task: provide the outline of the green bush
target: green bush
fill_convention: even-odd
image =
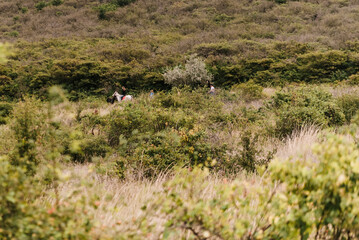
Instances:
[[[307,82],[328,82],[333,80],[331,79],[337,80],[334,75],[339,71],[343,71],[346,73],[340,75],[338,80],[342,80],[346,78],[350,74],[352,70],[350,66],[358,64],[352,61],[349,57],[348,54],[342,51],[336,51],[332,51],[322,52],[312,52],[305,54],[299,55],[297,59],[297,71],[300,76],[300,80]],[[358,60],[353,60],[354,61]]]
[[[216,194],[208,195],[207,189],[213,180],[208,169],[195,168],[191,171],[187,169],[180,169],[173,180],[166,183],[164,193],[159,193],[156,199],[147,204],[144,208],[145,214],[139,219],[136,227],[125,235],[143,237],[147,236],[152,232],[171,239],[179,239],[183,237],[205,239],[308,239],[312,238],[323,239],[345,239],[358,236],[359,221],[357,217],[359,210],[357,206],[358,195],[359,157],[359,152],[355,143],[344,137],[336,136],[329,136],[328,140],[321,144],[316,145],[313,151],[318,160],[308,159],[295,159],[277,160],[269,164],[268,171],[262,171],[259,182],[237,179],[231,182],[224,181],[216,189]],[[165,220],[160,226],[152,222],[153,218]]]
[[[350,76],[348,82],[350,85],[359,85],[359,74],[354,74]]]
[[[0,116],[2,117],[6,117],[10,115],[13,109],[12,105],[8,103],[4,102],[0,102]]]
[[[212,56],[223,55],[230,55],[235,54],[235,51],[231,45],[225,42],[221,43],[217,43],[205,44],[201,44],[195,47],[195,50],[198,55],[206,58],[212,55]]]
[[[91,162],[93,157],[105,157],[107,153],[110,149],[107,142],[104,138],[91,136],[87,135],[88,136],[83,136],[80,134],[72,133],[68,148],[70,149],[64,153],[68,153],[70,156],[72,161],[77,162],[83,163],[86,162]]]
[[[254,83],[253,81],[250,81],[246,83],[242,83],[237,85],[233,85],[232,88],[234,90],[240,91],[241,97],[244,101],[251,101],[260,99],[263,97],[262,90],[263,92],[263,87]]]
[[[108,19],[107,14],[107,12],[115,11],[117,7],[115,4],[102,4],[97,7],[98,14],[98,18],[101,20],[105,20]]]
[[[351,123],[350,122],[354,115],[358,112],[359,108],[359,98],[357,95],[353,95],[349,94],[351,95],[344,95],[340,97],[337,99],[338,105],[343,112],[345,116],[347,123]]]
[[[90,232],[94,225],[88,211],[95,207],[91,199],[77,198],[80,188],[72,192],[60,202],[46,206],[37,202],[43,195],[43,186],[39,185],[39,182],[28,176],[23,168],[11,165],[6,158],[0,157],[0,180],[2,184],[0,184],[0,238],[5,239],[91,239]],[[51,171],[52,177],[57,174],[58,170],[52,169]]]
[[[39,110],[39,103],[36,99],[32,98],[25,98],[25,100],[19,103],[14,107],[13,116],[14,120],[11,126],[15,137],[17,141],[17,144],[13,153],[10,159],[12,164],[26,168],[28,174],[35,174],[35,169],[39,162],[37,158],[36,142],[40,134],[41,126],[44,122],[45,118],[44,114]]]
[[[113,0],[113,3],[121,7],[128,5],[131,3],[135,2],[137,0]]]
[[[359,152],[356,145],[343,137],[331,136],[325,143],[315,146],[314,151],[318,159],[317,161],[300,159],[291,160],[284,163],[280,161],[276,161],[272,163],[270,168],[272,181],[278,181],[283,184],[283,191],[276,196],[270,206],[272,208],[274,216],[267,236],[271,239],[281,239],[286,238],[295,239],[299,238],[308,239],[310,235],[318,239],[323,239],[329,236],[333,239],[345,239],[351,236],[358,237],[358,230],[359,222],[357,218],[358,210],[357,206],[359,166],[357,160],[359,156]]]
[[[64,1],[62,0],[52,0],[51,3],[53,6],[58,6],[62,4],[63,4]]]
[[[299,130],[306,125],[315,125],[323,127],[332,126],[339,126],[345,123],[345,117],[342,110],[340,108],[329,93],[315,88],[313,89],[304,88],[300,89],[296,89],[288,92],[279,92],[272,98],[270,110],[275,112],[277,116],[276,125],[276,132],[281,138],[291,134],[294,130]]]
[[[39,11],[40,11],[47,6],[47,3],[45,1],[41,1],[35,4],[35,8]]]
[[[9,116],[12,111],[12,105],[8,103],[2,102],[4,103],[0,102],[0,125],[5,124],[7,123],[6,118],[7,117]]]

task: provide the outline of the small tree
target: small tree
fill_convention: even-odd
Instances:
[[[173,86],[184,86],[186,85],[194,87],[203,84],[207,81],[211,81],[213,77],[212,74],[207,71],[204,61],[192,54],[187,61],[183,69],[179,66],[177,66],[171,70],[167,70],[164,74],[165,82]]]

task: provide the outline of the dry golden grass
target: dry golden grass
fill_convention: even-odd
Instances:
[[[312,148],[314,144],[318,142],[320,133],[318,127],[314,126],[305,126],[299,131],[295,132],[289,137],[285,141],[278,149],[276,156],[276,158],[283,160],[298,158],[309,159],[314,157],[312,153]]]
[[[69,181],[62,182],[58,188],[60,200],[64,199],[72,192],[79,189],[81,182],[87,182],[91,184],[81,186],[81,192],[80,196],[84,196],[90,198],[95,195],[99,196],[98,207],[91,212],[97,221],[98,225],[97,235],[101,235],[103,231],[115,231],[120,232],[133,227],[134,221],[141,217],[143,213],[141,207],[156,199],[158,194],[164,193],[164,183],[176,177],[168,174],[161,174],[156,179],[148,180],[150,179],[133,180],[139,177],[130,178],[125,181],[122,181],[116,178],[96,173],[92,164],[85,164],[83,165],[67,165],[63,171],[63,175],[71,176]],[[320,131],[315,127],[309,126],[304,128],[287,139],[279,148],[276,158],[283,160],[300,157],[306,159],[314,158],[310,149],[319,139]],[[217,194],[216,190],[220,185],[229,184],[233,181],[220,175],[213,174],[207,180],[206,188],[201,190],[204,198],[212,198]],[[234,178],[247,185],[249,189],[259,187],[263,185],[261,176],[253,175],[240,174]],[[44,206],[54,204],[55,200],[52,188],[41,201]],[[158,226],[166,220],[161,218],[154,218],[149,220],[158,224]],[[179,185],[175,192],[186,194]],[[252,201],[252,207],[256,208],[256,202]],[[241,213],[241,216],[245,217],[245,213]],[[160,227],[156,230],[161,231]]]

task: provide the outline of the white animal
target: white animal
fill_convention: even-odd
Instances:
[[[113,96],[114,98],[115,96],[118,101],[119,102],[124,101],[131,100],[134,98],[130,95],[125,95],[122,101],[121,98],[124,96],[120,94],[119,94],[116,90],[112,96]]]

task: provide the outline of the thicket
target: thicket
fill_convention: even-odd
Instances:
[[[159,193],[156,200],[144,207],[144,215],[138,222],[138,227],[133,229],[125,237],[143,237],[152,234],[156,237],[164,237],[168,239],[177,239],[182,237],[202,239],[328,239],[345,239],[358,237],[357,202],[358,149],[355,143],[338,136],[329,136],[325,142],[314,147],[314,151],[317,161],[301,159],[276,160],[270,164],[268,170],[262,171],[261,176],[260,186],[254,186],[245,181],[237,181],[222,184],[213,196],[207,196],[205,190],[208,186],[206,180],[209,175],[208,169],[196,168],[192,171],[180,170],[176,178],[166,184],[164,193]],[[161,219],[161,226],[150,223],[152,218]],[[177,192],[180,185],[182,192]]]
[[[60,111],[75,111],[76,117],[70,127],[56,122],[56,135],[59,139],[57,149],[65,160],[79,163],[88,162],[107,162],[109,167],[107,171],[122,178],[134,171],[140,171],[143,176],[151,178],[176,166],[195,166],[200,164],[225,174],[233,174],[241,171],[256,172],[258,167],[270,163],[276,149],[263,149],[266,139],[271,138],[280,140],[308,125],[315,125],[320,128],[337,127],[350,122],[358,110],[355,96],[347,95],[337,98],[319,87],[290,87],[276,92],[271,98],[262,94],[262,87],[252,82],[234,87],[230,90],[218,90],[215,95],[210,95],[207,88],[174,88],[170,91],[158,92],[151,98],[145,94],[138,95],[134,102],[124,102],[104,115],[98,112],[108,104],[100,99],[92,100],[91,107],[85,107],[85,102],[80,101],[77,108],[70,110],[63,109]],[[34,99],[25,98],[26,102],[15,104],[4,104],[4,112],[12,118],[4,117],[6,123],[10,125],[14,131],[14,138],[18,143],[13,153],[20,158],[15,158],[14,163],[18,164],[20,160],[26,164],[29,173],[46,154],[41,150],[47,146],[43,139],[47,135],[43,123],[46,116],[40,108],[47,108],[44,104]],[[254,101],[261,105],[257,108],[245,106]],[[237,140],[229,136],[234,132],[240,132]]]
[[[120,85],[126,85],[130,91],[155,89],[160,90],[168,89],[164,75],[166,69],[181,66],[186,65],[186,57],[195,54],[205,59],[207,68],[213,76],[213,82],[216,87],[229,87],[233,85],[252,81],[262,86],[282,86],[290,82],[320,83],[325,82],[336,82],[348,79],[354,85],[358,68],[358,45],[355,33],[356,25],[354,12],[350,10],[358,4],[354,1],[288,1],[284,4],[277,4],[273,1],[264,0],[252,1],[198,1],[194,3],[187,1],[168,2],[138,0],[129,5],[130,1],[63,1],[55,1],[30,1],[25,3],[20,1],[0,2],[0,11],[8,14],[1,15],[0,39],[14,41],[16,52],[7,65],[0,67],[1,95],[5,98],[16,98],[26,92],[43,96],[50,85],[59,84],[69,91],[73,99],[83,98],[84,93],[93,95],[109,93]],[[41,11],[36,11],[35,4],[45,4]],[[104,18],[109,21],[98,20],[98,14]],[[45,38],[38,41],[38,37]]]
[[[28,93],[46,98],[46,89],[53,85],[60,85],[69,92],[71,99],[75,100],[91,95],[101,95],[112,94],[115,88],[125,85],[132,95],[145,90],[153,89],[158,91],[170,89],[171,84],[177,85],[196,81],[196,85],[204,86],[205,80],[210,80],[215,86],[228,88],[243,83],[254,83],[263,87],[270,86],[284,86],[290,82],[312,83],[337,83],[343,80],[349,79],[349,83],[353,84],[359,64],[356,52],[348,49],[327,51],[323,52],[306,48],[306,44],[278,42],[264,46],[268,52],[265,57],[257,58],[244,58],[235,60],[231,57],[220,55],[215,59],[208,57],[204,59],[206,64],[200,62],[196,63],[194,58],[186,63],[186,58],[170,54],[162,55],[151,47],[156,42],[151,40],[147,42],[138,41],[130,43],[131,39],[106,40],[101,38],[81,41],[57,40],[49,40],[43,43],[32,43],[20,42],[15,45],[15,51],[7,63],[0,65],[0,92],[4,100],[13,99]],[[182,63],[184,68],[178,66],[166,71],[169,66],[175,66]]]
[[[335,98],[321,88],[295,87],[279,91],[271,97],[258,96],[258,88],[249,83],[248,89],[255,89],[252,96],[242,92],[247,86],[220,91],[213,95],[207,94],[208,89],[175,88],[168,92],[160,92],[151,98],[146,94],[139,96],[135,101],[105,106],[102,100],[94,99],[73,103],[67,101],[61,89],[54,88],[48,93],[49,101],[43,102],[27,97],[19,103],[10,103],[8,129],[4,128],[1,133],[9,141],[15,140],[11,150],[6,152],[6,146],[1,145],[1,153],[8,152],[0,160],[3,191],[0,212],[3,220],[0,224],[3,236],[26,239],[30,236],[41,238],[72,238],[87,239],[92,237],[97,226],[93,216],[87,214],[90,209],[98,207],[97,196],[77,199],[75,190],[66,200],[60,199],[44,208],[34,201],[42,195],[41,186],[53,187],[56,195],[56,186],[66,179],[60,174],[59,166],[71,162],[94,162],[97,171],[124,179],[135,176],[152,178],[163,172],[175,173],[175,168],[182,168],[175,179],[167,184],[163,193],[145,207],[146,217],[138,221],[139,229],[123,232],[121,236],[130,238],[144,236],[152,231],[160,236],[176,239],[184,233],[205,238],[216,236],[225,239],[236,239],[249,237],[288,238],[306,238],[315,234],[319,236],[356,236],[356,218],[347,213],[355,212],[355,179],[357,146],[353,143],[338,137],[332,137],[316,148],[324,151],[316,151],[318,161],[293,160],[282,162],[272,161],[275,149],[268,150],[263,148],[268,138],[274,141],[285,136],[307,124],[316,124],[322,127],[339,126],[346,122],[346,116],[354,116],[354,110],[347,111],[348,107],[343,102],[350,102],[351,96]],[[207,176],[213,172],[231,176],[242,171],[262,175],[262,187],[254,188],[247,182],[235,182],[229,185],[222,184],[215,196],[203,197]],[[163,219],[166,225],[157,225],[156,232],[149,219],[153,216]],[[263,103],[257,108],[245,106],[254,99]],[[297,112],[305,112],[306,118],[295,118]],[[175,191],[179,185],[187,194],[180,194]],[[239,139],[227,136],[238,132]],[[291,112],[289,106],[296,110]],[[106,115],[100,112],[106,110]]]

